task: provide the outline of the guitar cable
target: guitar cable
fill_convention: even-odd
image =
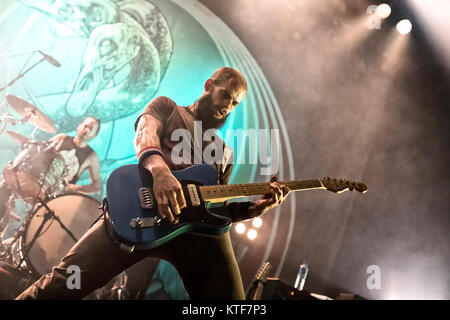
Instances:
[[[109,225],[110,221],[106,214],[107,214],[108,207],[108,203],[106,197],[105,199],[104,197],[102,206],[99,208],[102,210],[102,214],[99,217],[94,224],[100,220],[103,217],[104,220],[105,230],[108,237],[110,239],[114,246],[125,251],[129,253],[131,253],[134,251],[135,247],[134,245],[129,246],[118,240],[117,241],[117,237],[114,236],[114,231],[111,232],[109,229]]]

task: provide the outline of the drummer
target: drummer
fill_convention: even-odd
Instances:
[[[78,192],[86,194],[93,194],[97,193],[101,190],[102,186],[100,174],[100,163],[97,155],[93,149],[88,144],[89,141],[96,137],[100,129],[100,122],[97,118],[89,116],[84,119],[77,127],[77,134],[74,138],[65,134],[60,134],[50,139],[50,142],[56,142],[55,149],[64,157],[69,173],[66,179],[68,183],[65,189],[66,192]],[[86,185],[77,185],[76,183],[80,177],[88,169],[91,184]]]
[[[100,163],[97,155],[93,149],[88,145],[89,141],[96,137],[100,129],[100,120],[94,117],[88,116],[77,126],[77,134],[74,138],[65,134],[59,134],[50,139],[49,142],[55,142],[55,148],[64,158],[69,173],[66,179],[67,183],[65,189],[65,193],[77,192],[87,194],[93,194],[97,193],[101,190],[102,186],[100,174]],[[4,181],[0,183],[0,220],[7,210],[7,202],[12,193]],[[90,184],[84,185],[77,185],[76,183],[80,177],[86,170],[89,172]]]

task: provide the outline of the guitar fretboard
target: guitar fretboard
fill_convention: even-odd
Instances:
[[[265,194],[270,192],[270,182],[264,182],[262,183],[237,184],[225,185],[203,186],[199,187],[200,194],[203,201],[217,202],[226,200],[226,199]],[[286,185],[292,191],[319,189],[326,189],[318,179],[314,179],[311,180],[281,181],[277,182],[281,185]]]

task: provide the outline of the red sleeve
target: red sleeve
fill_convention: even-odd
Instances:
[[[165,121],[173,111],[176,107],[176,103],[168,97],[163,96],[159,96],[152,100],[147,106],[142,113],[138,118],[135,123],[135,131],[141,116],[145,114],[148,114],[152,116],[163,123],[165,123]]]

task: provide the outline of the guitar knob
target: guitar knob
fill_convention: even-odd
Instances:
[[[154,224],[160,225],[158,224],[160,224],[162,220],[159,216],[155,216],[154,219]]]

